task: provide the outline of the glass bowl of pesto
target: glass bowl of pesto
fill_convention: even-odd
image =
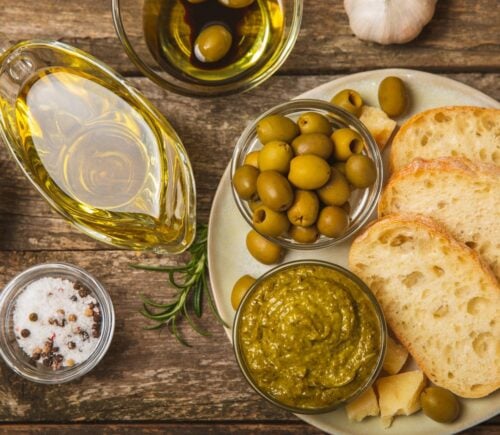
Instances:
[[[352,400],[362,393],[374,382],[380,371],[385,357],[387,329],[381,308],[368,287],[353,273],[335,264],[317,260],[301,260],[283,264],[272,269],[260,277],[252,286],[246,294],[237,310],[233,326],[233,343],[237,361],[244,376],[257,393],[275,405],[291,412],[301,414],[317,414],[329,412]]]
[[[274,74],[286,60],[293,48],[299,32],[302,18],[303,0],[120,0],[112,0],[112,12],[115,29],[119,39],[129,58],[144,75],[163,88],[183,95],[209,97],[233,94],[249,90],[262,83]],[[211,53],[207,52],[207,47],[212,47]]]
[[[339,107],[322,100],[308,99],[295,99],[281,104],[270,109],[251,122],[241,135],[235,147],[231,162],[231,188],[236,205],[242,216],[249,225],[263,236],[287,249],[313,250],[341,244],[360,230],[374,214],[382,189],[384,176],[382,156],[372,135],[358,118]],[[282,183],[288,184],[288,190],[292,190],[293,200],[281,211],[264,216],[269,204],[265,204],[259,196],[260,174],[278,171],[263,169],[261,152],[265,146],[259,138],[258,130],[261,121],[278,116],[294,122],[296,131],[292,136],[293,140],[270,141],[276,143],[280,143],[291,149],[290,171],[277,174]],[[362,147],[350,155],[371,161],[374,178],[369,187],[357,188],[347,181],[346,168],[349,162],[336,156],[330,133],[306,135],[299,130],[301,116],[311,116],[309,114],[320,115],[330,123],[330,132],[334,135],[341,130],[356,135],[356,140]],[[321,187],[298,187],[292,177],[294,161],[305,157],[313,157],[330,171],[330,179]],[[304,154],[315,154],[316,151],[299,152],[296,141],[307,136],[320,136],[332,149],[330,156],[321,158]],[[237,173],[243,166],[257,174],[257,192],[249,199],[244,199],[236,189]],[[337,220],[344,219],[344,228],[337,233],[326,235],[321,233],[319,223],[326,204],[342,215],[333,217]],[[314,223],[294,223],[294,219],[299,220],[309,213],[313,206],[299,207],[299,202],[306,203],[299,198],[299,194],[316,197],[316,217]],[[280,214],[290,226],[278,236],[263,231],[266,218],[278,220]],[[332,183],[334,179],[343,179],[342,193],[331,202],[326,202],[323,192]],[[298,240],[296,230],[313,230],[313,237],[309,240]],[[269,196],[276,196],[279,189],[270,183],[265,189]]]

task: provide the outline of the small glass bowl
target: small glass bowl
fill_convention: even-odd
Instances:
[[[193,96],[204,96],[209,97],[227,95],[248,91],[266,80],[275,73],[288,57],[293,48],[300,30],[302,16],[303,0],[283,0],[279,2],[283,9],[284,19],[283,34],[276,49],[266,57],[267,61],[255,65],[237,76],[223,80],[214,81],[202,80],[194,80],[175,72],[175,65],[170,67],[171,72],[167,71],[150,52],[143,27],[144,7],[153,0],[112,0],[112,10],[114,26],[119,39],[129,58],[144,75],[160,86],[166,89],[182,95]]]
[[[92,370],[102,359],[110,346],[114,332],[115,316],[111,298],[103,286],[87,272],[73,265],[62,263],[51,263],[38,265],[30,268],[19,274],[8,283],[0,295],[0,354],[8,366],[19,375],[31,381],[44,384],[58,384],[68,382],[77,379]],[[79,281],[91,291],[91,296],[95,298],[100,306],[102,318],[100,339],[88,359],[71,367],[65,367],[55,370],[38,364],[34,365],[27,354],[19,346],[15,336],[13,324],[13,314],[17,298],[30,283],[45,277],[62,278],[74,282]]]
[[[242,165],[247,154],[263,147],[257,136],[256,127],[260,120],[270,115],[278,114],[286,116],[295,121],[305,112],[315,112],[326,116],[331,122],[335,129],[349,127],[360,134],[365,143],[364,153],[373,160],[376,168],[377,177],[372,186],[364,189],[357,189],[352,192],[349,201],[351,208],[349,215],[349,225],[345,232],[339,238],[332,238],[321,236],[313,243],[298,243],[288,236],[272,237],[262,234],[266,238],[275,242],[285,248],[293,249],[312,250],[337,245],[348,239],[364,226],[375,209],[381,193],[383,182],[383,163],[379,149],[374,139],[368,130],[357,118],[341,108],[321,100],[303,99],[298,99],[278,105],[264,113],[252,122],[244,131],[238,141],[234,150],[231,162],[231,180],[233,179],[236,169]],[[232,193],[237,206],[243,217],[250,226],[257,231],[252,222],[252,212],[247,201],[241,200],[231,182]]]
[[[300,260],[288,262],[275,267],[258,278],[246,293],[241,302],[236,312],[233,324],[232,332],[233,346],[237,362],[242,373],[252,388],[265,399],[275,405],[287,411],[298,414],[321,414],[330,412],[347,403],[353,400],[370,387],[377,378],[382,368],[386,352],[387,333],[387,327],[381,307],[373,294],[366,284],[357,276],[348,270],[336,264],[323,261],[310,259],[311,260]],[[277,273],[287,269],[302,265],[306,266],[310,265],[328,268],[338,273],[343,277],[358,287],[366,297],[377,319],[379,326],[379,331],[380,349],[376,363],[370,375],[363,384],[360,385],[358,389],[348,396],[336,401],[329,406],[318,408],[302,408],[294,407],[279,401],[279,400],[260,388],[255,381],[247,365],[239,337],[242,315],[253,294],[264,281]]]

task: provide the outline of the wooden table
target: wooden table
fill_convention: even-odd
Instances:
[[[0,431],[9,434],[27,431],[80,433],[105,430],[114,433],[273,433],[313,434],[320,432],[291,415],[268,404],[252,391],[240,374],[224,331],[206,309],[201,323],[212,333],[211,338],[200,337],[187,328],[183,331],[193,347],[183,347],[165,332],[146,332],[142,328],[146,323],[138,312],[142,292],[160,300],[173,294],[162,275],[129,269],[129,263],[147,259],[156,259],[154,255],[113,249],[82,235],[51,210],[21,173],[4,148],[0,152],[0,286],[31,265],[51,261],[66,261],[85,268],[101,280],[113,297],[117,318],[116,333],[108,354],[94,371],[76,382],[58,386],[42,386],[23,380],[0,362]],[[434,19],[415,42],[401,46],[384,47],[360,41],[352,35],[340,0],[304,0],[304,13],[302,29],[293,53],[277,75],[258,88],[246,94],[216,99],[199,99],[183,97],[166,92],[139,74],[122,49],[113,29],[109,0],[0,0],[0,27],[13,41],[36,38],[58,39],[86,50],[118,70],[143,92],[171,121],[182,138],[191,158],[198,188],[198,220],[207,223],[213,196],[238,136],[248,121],[264,110],[318,85],[352,72],[388,67],[414,68],[438,73],[472,86],[500,100],[500,11],[497,0],[440,0]],[[500,421],[498,417],[468,431],[477,434],[500,433]],[[157,257],[158,262],[171,263],[177,259]]]

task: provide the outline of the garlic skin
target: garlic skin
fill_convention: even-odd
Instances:
[[[382,44],[402,44],[410,41],[417,37],[423,28],[431,19],[435,11],[437,0],[344,0],[344,7],[349,18],[349,23],[354,35],[363,40],[372,41]]]

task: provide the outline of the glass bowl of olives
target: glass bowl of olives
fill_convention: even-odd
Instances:
[[[165,89],[188,96],[207,96],[226,95],[246,91],[265,81],[281,66],[291,52],[299,32],[302,16],[302,0],[112,0],[113,20],[117,34],[129,58],[143,74]]]
[[[250,124],[239,138],[231,162],[231,178],[233,195],[239,211],[250,226],[261,235],[284,248],[311,250],[339,244],[355,234],[367,221],[375,209],[381,192],[383,180],[383,164],[378,146],[366,127],[353,115],[340,107],[320,100],[293,100],[268,110]]]

